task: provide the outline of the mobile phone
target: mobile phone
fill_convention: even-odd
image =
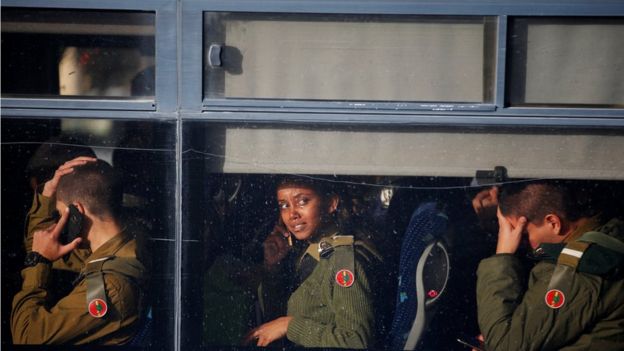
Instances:
[[[475,337],[464,337],[463,338],[459,338],[455,339],[460,343],[469,348],[481,351],[485,351],[484,347],[483,342],[478,339]]]
[[[83,216],[78,209],[74,205],[70,204],[68,207],[69,211],[69,217],[66,224],[61,233],[59,237],[59,241],[63,244],[67,244],[71,242],[80,235],[82,230],[83,224]]]

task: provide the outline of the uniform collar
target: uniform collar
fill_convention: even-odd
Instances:
[[[576,228],[564,241],[564,243],[574,241],[581,237],[585,233],[599,227],[601,223],[600,222],[600,215],[595,215],[597,216],[592,217],[584,224]]]
[[[544,243],[540,245],[534,250],[528,253],[528,257],[532,259],[539,260],[556,261],[562,250],[566,245],[568,243],[576,240],[581,237],[585,233],[601,226],[600,215],[592,216],[586,223],[576,228],[562,243]]]
[[[125,227],[121,232],[116,235],[103,244],[85,260],[87,263],[91,261],[103,258],[109,256],[113,256],[120,249],[131,239],[126,233]]]

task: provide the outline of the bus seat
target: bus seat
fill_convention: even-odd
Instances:
[[[450,264],[447,248],[443,237],[447,233],[449,226],[448,216],[439,210],[436,202],[424,202],[414,210],[404,236],[400,256],[397,297],[395,311],[390,334],[389,346],[394,350],[413,350],[422,338],[427,322],[434,314],[435,303],[443,293],[448,279]]]
[[[145,315],[142,319],[138,328],[138,330],[134,337],[130,340],[129,345],[130,346],[144,347],[148,345],[152,339],[153,319],[151,306]]]

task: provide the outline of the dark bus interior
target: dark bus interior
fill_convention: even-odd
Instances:
[[[214,166],[224,162],[217,130],[201,123],[192,123],[185,130],[185,144],[182,153],[183,168],[182,205],[182,321],[184,328],[183,346],[195,348],[199,345],[206,349],[237,347],[246,332],[263,321],[256,309],[258,277],[262,262],[262,243],[276,223],[275,183],[282,173],[215,173]],[[173,322],[175,231],[175,180],[174,123],[156,122],[88,120],[78,123],[71,119],[24,119],[2,118],[3,200],[2,220],[3,346],[10,345],[9,316],[12,297],[19,290],[21,279],[19,275],[24,255],[22,237],[25,216],[32,199],[32,159],[40,158],[43,150],[52,146],[62,149],[69,145],[88,147],[123,173],[125,213],[146,228],[153,260],[150,295],[153,320],[153,333],[146,345],[151,349],[169,349]],[[496,243],[496,223],[479,223],[470,203],[476,192],[489,187],[473,183],[477,180],[469,177],[380,176],[304,174],[316,180],[330,183],[341,195],[341,200],[348,209],[353,226],[368,234],[384,257],[386,273],[378,293],[385,303],[378,311],[383,345],[389,349],[392,344],[392,318],[397,298],[397,284],[402,246],[412,215],[422,204],[431,203],[448,218],[449,225],[439,239],[444,245],[448,259],[439,257],[430,252],[423,274],[426,304],[423,330],[416,349],[425,350],[464,350],[457,338],[478,334],[475,300],[475,273],[479,261],[493,253]],[[606,211],[621,216],[623,183],[619,181],[586,181],[596,193],[600,194]],[[72,277],[59,277],[59,283],[71,281]],[[284,342],[276,347],[293,347]]]
[[[471,205],[475,194],[496,184],[546,178],[573,179],[595,194],[605,217],[624,216],[624,185],[620,152],[611,146],[622,144],[623,129],[609,119],[619,111],[597,112],[592,127],[561,127],[555,120],[568,112],[555,109],[552,120],[543,117],[550,112],[504,115],[508,106],[622,108],[621,99],[609,84],[598,84],[609,93],[605,103],[531,102],[525,100],[523,82],[526,77],[526,32],[522,19],[510,19],[510,28],[521,32],[508,43],[525,47],[506,58],[518,66],[508,73],[508,84],[523,88],[500,106],[494,106],[494,82],[496,78],[498,41],[493,15],[484,16],[488,44],[484,53],[483,102],[487,109],[448,111],[392,111],[395,101],[385,96],[379,102],[392,107],[368,112],[343,108],[353,102],[346,98],[329,105],[310,107],[324,98],[300,96],[309,106],[278,96],[255,96],[255,90],[230,97],[223,93],[226,72],[246,84],[241,66],[234,69],[227,65],[244,62],[239,48],[224,46],[224,57],[235,56],[225,67],[206,67],[213,75],[201,71],[201,64],[191,70],[187,61],[202,60],[201,55],[178,64],[180,81],[190,71],[204,78],[198,85],[198,110],[179,105],[188,82],[172,82],[176,111],[160,111],[161,101],[156,101],[156,53],[163,42],[156,40],[156,11],[49,9],[7,7],[2,9],[2,98],[27,105],[8,106],[1,119],[2,177],[2,348],[12,348],[10,317],[13,296],[20,290],[24,257],[23,236],[34,189],[76,150],[87,150],[109,163],[122,174],[124,216],[146,235],[152,260],[149,296],[151,328],[141,350],[254,349],[240,344],[247,331],[268,320],[258,310],[258,290],[263,260],[263,242],[278,221],[275,184],[283,175],[295,175],[330,184],[339,194],[353,228],[366,234],[384,258],[383,277],[375,294],[382,302],[377,308],[378,348],[392,350],[406,340],[408,332],[415,330],[415,350],[468,350],[456,340],[479,335],[476,311],[476,270],[480,261],[496,252],[497,219],[480,223]],[[375,165],[351,145],[352,159],[344,158],[345,168],[334,172],[323,161],[339,151],[324,148],[322,137],[308,145],[298,164],[276,152],[270,164],[231,157],[229,147],[254,155],[256,145],[243,139],[228,139],[227,128],[246,130],[271,129],[269,133],[257,133],[259,144],[265,136],[344,132],[383,136],[369,145],[409,156],[392,168],[381,161]],[[402,251],[417,232],[422,254],[409,264],[420,268],[417,317],[398,321],[396,306],[401,297],[398,274],[403,270]],[[433,239],[410,224],[425,206],[444,218],[446,225]],[[517,154],[522,177],[509,178],[477,165],[514,166],[493,164],[495,157],[514,163]],[[51,303],[68,292],[75,274],[57,270]],[[196,34],[207,48],[225,33],[176,33],[186,39]],[[111,112],[99,102],[130,103],[146,99],[151,107],[145,109],[118,105]],[[272,15],[226,11],[224,18],[263,19]],[[459,115],[491,120],[483,124],[450,124]],[[79,73],[86,84],[66,93],[64,82],[73,83]],[[275,18],[303,20],[308,16],[284,12]],[[92,103],[84,117],[75,115],[82,111],[71,103]],[[466,90],[472,93],[471,84],[453,75],[447,84],[468,83]],[[359,113],[378,122],[351,123]],[[60,61],[71,56],[68,72],[62,76]],[[256,113],[270,115],[267,122],[251,123]],[[326,15],[339,23],[359,16]],[[229,124],[214,119],[233,115],[241,119]],[[270,67],[277,71],[273,83],[283,80],[283,67]],[[281,349],[296,348],[280,340],[270,346]],[[206,26],[220,14],[205,11]],[[210,105],[212,98],[227,100],[226,106]],[[273,51],[272,38],[257,46]],[[300,72],[295,65],[290,76],[296,84]],[[621,23],[621,17],[606,19],[617,28]],[[432,122],[409,123],[414,115]],[[185,43],[169,49],[179,55]],[[408,139],[416,152],[400,144]],[[317,153],[312,163],[305,165],[307,156]],[[273,63],[275,55],[272,51],[266,62]],[[622,57],[614,50],[613,62]],[[526,119],[509,123],[506,118]],[[371,93],[382,89],[372,84]],[[361,15],[365,18],[393,16]],[[28,107],[38,111],[31,117]],[[244,60],[253,63],[251,53]],[[390,121],[382,120],[395,112]],[[309,40],[318,40],[313,32]]]

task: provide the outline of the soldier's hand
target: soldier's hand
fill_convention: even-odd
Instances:
[[[68,161],[63,164],[56,170],[54,175],[52,179],[48,180],[44,185],[42,195],[47,197],[51,197],[55,195],[58,184],[61,178],[65,175],[72,173],[75,167],[83,165],[89,162],[93,162],[97,161],[97,158],[89,157],[85,156],[81,156]]]
[[[480,334],[474,339],[478,339],[476,340],[480,341],[479,348],[473,348],[472,351],[482,351],[484,348],[484,338],[482,334]]]
[[[472,206],[479,220],[479,222],[482,228],[490,232],[496,232],[497,222],[498,194],[498,187],[492,187],[481,191],[472,199]]]
[[[290,247],[287,242],[288,235],[291,235],[283,225],[277,224],[274,229],[265,240],[263,244],[264,260],[265,267],[272,269],[284,259],[290,250]]]
[[[79,238],[74,239],[71,243],[64,245],[58,241],[60,233],[66,224],[69,217],[69,208],[63,212],[58,223],[54,224],[45,230],[39,230],[34,232],[33,237],[32,251],[38,253],[47,259],[53,262],[78,247],[78,246],[83,239]]]
[[[503,253],[507,253],[514,254],[517,250],[520,244],[522,238],[522,234],[527,221],[526,217],[519,217],[515,225],[512,225],[511,221],[501,213],[500,209],[498,209],[497,214],[499,225],[499,229],[496,253],[498,254]]]
[[[243,341],[244,345],[249,345],[255,340],[258,347],[266,347],[274,341],[285,337],[287,333],[289,323],[293,318],[289,316],[284,316],[264,324],[250,331],[245,337]]]

